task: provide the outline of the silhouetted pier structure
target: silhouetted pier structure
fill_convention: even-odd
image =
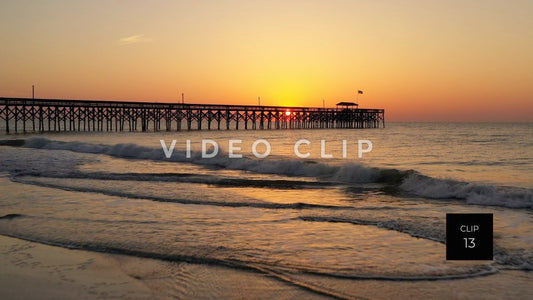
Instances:
[[[337,108],[297,107],[269,106],[226,105],[174,103],[75,100],[17,98],[0,97],[0,126],[7,132],[52,132],[75,131],[162,131],[204,129],[212,130],[231,129],[291,129],[336,128],[378,128],[385,125],[384,109]]]

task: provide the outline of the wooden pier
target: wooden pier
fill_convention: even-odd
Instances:
[[[296,107],[268,106],[222,105],[169,103],[77,100],[14,98],[0,97],[0,129],[7,133],[83,131],[155,131],[190,130],[273,129],[358,128],[378,128],[385,125],[384,110],[380,109]]]

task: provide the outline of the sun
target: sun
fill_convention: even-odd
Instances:
[[[285,112],[286,116],[290,116],[291,114],[292,113],[288,110]]]

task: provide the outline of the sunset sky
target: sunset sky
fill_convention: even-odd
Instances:
[[[259,95],[263,105],[322,106],[322,98],[330,107],[339,101],[355,101],[357,89],[365,92],[358,97],[361,107],[385,108],[389,121],[533,121],[533,1],[375,1],[41,1],[0,1],[0,97],[31,97],[31,84],[36,85],[36,98],[102,99],[168,102],[179,101],[183,91],[189,103],[256,104]]]

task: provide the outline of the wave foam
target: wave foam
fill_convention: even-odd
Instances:
[[[402,190],[411,194],[432,199],[457,199],[464,200],[469,204],[533,209],[533,190],[529,189],[510,187],[500,187],[455,181],[453,180],[434,178],[422,175],[414,171],[402,171],[394,169],[383,169],[367,167],[353,163],[336,166],[319,163],[311,163],[299,160],[281,160],[265,159],[261,160],[245,158],[235,159],[222,155],[207,159],[202,157],[200,152],[192,153],[191,158],[186,158],[185,153],[177,152],[169,159],[166,158],[162,149],[145,147],[134,144],[126,144],[106,145],[77,142],[70,142],[54,141],[43,138],[30,138],[25,142],[24,147],[59,150],[66,150],[83,153],[104,154],[120,158],[143,159],[162,161],[185,162],[201,165],[266,174],[273,174],[289,176],[316,177],[324,180],[350,184],[359,183],[384,183],[397,186]]]
[[[404,179],[400,186],[400,188],[415,195],[433,199],[455,199],[466,200],[466,203],[471,204],[493,206],[499,206],[511,208],[522,208],[533,209],[533,190],[521,188],[509,187],[499,187],[488,185],[460,182],[455,180],[434,178],[418,174],[412,174]]]
[[[193,152],[188,159],[183,152],[175,152],[170,159],[165,158],[164,152],[160,149],[141,146],[134,144],[123,144],[109,145],[93,144],[78,142],[68,142],[54,141],[43,138],[31,138],[26,141],[25,147],[33,148],[59,150],[67,150],[75,152],[97,154],[104,154],[120,158],[143,159],[162,161],[187,162],[199,165],[207,165],[227,169],[249,171],[256,173],[294,176],[315,177],[347,183],[364,183],[375,182],[384,179],[379,169],[375,168],[370,168],[357,164],[347,164],[339,166],[335,166],[319,163],[309,163],[305,161],[297,160],[258,160],[246,158],[236,159],[221,155],[211,158],[202,158],[200,152]]]

